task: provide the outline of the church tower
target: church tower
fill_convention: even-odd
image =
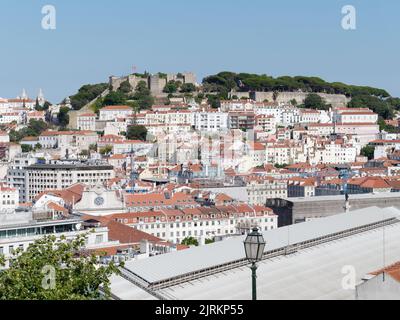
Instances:
[[[40,106],[43,107],[43,106],[45,102],[44,94],[43,93],[42,89],[39,89],[39,94],[38,92],[37,100]]]
[[[20,99],[23,100],[28,100],[28,97],[25,89],[23,89]]]

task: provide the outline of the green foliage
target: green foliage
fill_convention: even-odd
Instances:
[[[330,106],[325,104],[324,100],[317,94],[312,93],[312,94],[307,95],[304,102],[304,107],[308,109],[326,110],[330,110],[329,109]]]
[[[281,164],[275,164],[274,167],[278,169],[283,169],[287,167],[288,165],[289,164],[285,164],[279,165]]]
[[[87,104],[92,101],[102,93],[108,88],[108,84],[106,83],[102,83],[98,84],[90,85],[90,84],[82,86],[79,90],[78,93],[70,97],[72,106],[74,110],[79,110]]]
[[[99,152],[101,153],[99,154],[105,155],[110,154],[112,152],[113,148],[112,146],[106,146],[103,148],[101,148]]]
[[[122,82],[119,88],[119,91],[124,94],[129,94],[131,93],[133,89],[131,85],[127,79],[126,81]]]
[[[57,116],[57,118],[58,122],[61,127],[66,127],[69,123],[69,117],[68,112],[70,111],[68,107],[61,107],[59,112]]]
[[[399,111],[400,109],[400,98],[391,98],[393,97],[389,98],[385,101],[396,110]]]
[[[207,95],[208,103],[212,108],[216,108],[214,109],[220,108],[221,104],[220,102],[221,98],[219,96],[213,95]]]
[[[103,106],[123,105],[126,103],[127,98],[125,94],[123,92],[119,91],[113,91],[104,97],[103,102]]]
[[[68,242],[65,238],[58,239],[54,236],[45,236],[28,247],[25,252],[17,248],[13,257],[9,259],[10,268],[0,272],[0,300],[94,300],[103,299],[100,289],[104,292],[104,298],[109,299],[111,294],[110,287],[110,276],[119,272],[115,265],[97,266],[97,258],[84,252],[85,236],[80,236]],[[1,258],[2,266],[5,262],[5,258]],[[54,271],[53,275],[49,273]]]
[[[191,246],[199,246],[199,244],[197,240],[195,238],[191,237],[186,237],[188,238],[183,239],[181,243],[182,245]]]
[[[172,80],[171,79],[166,85],[163,90],[163,92],[171,94],[177,92],[181,84],[182,83]]]
[[[213,239],[206,239],[205,242],[206,245],[215,243],[215,240]]]
[[[21,149],[23,153],[27,153],[33,151],[33,149],[31,145],[23,144],[21,145]]]
[[[359,105],[360,100],[359,96],[369,97],[372,105],[376,105],[371,108],[385,119],[389,119],[392,115],[391,109],[400,110],[400,99],[390,97],[389,93],[385,90],[366,86],[355,86],[337,82],[329,83],[318,77],[313,77],[295,76],[297,77],[284,76],[275,78],[264,74],[260,75],[256,74],[226,72],[222,72],[217,74],[206,77],[203,81],[203,88],[204,92],[211,92],[218,93],[217,98],[212,98],[210,102],[215,108],[218,104],[216,99],[225,99],[226,94],[232,90],[240,92],[259,91],[270,91],[274,92],[274,100],[278,97],[280,92],[286,91],[293,92],[298,92],[296,91],[315,93],[342,94],[353,98],[353,102],[349,106]],[[315,101],[311,104],[316,108],[321,108],[325,110],[329,107]],[[383,100],[388,97],[387,101]],[[369,100],[365,97],[364,100]]]
[[[11,143],[12,142],[19,142],[24,138],[29,136],[33,136],[35,137],[39,136],[42,132],[48,129],[48,125],[47,123],[40,120],[31,119],[27,127],[24,128],[18,131],[12,130],[11,130],[9,134]]]
[[[130,100],[132,101],[128,101],[127,100],[126,105],[131,107],[132,109],[136,111],[140,110],[140,107],[138,102],[134,100]]]
[[[49,108],[51,104],[47,101],[44,102],[43,106],[40,106],[39,103],[38,99],[36,99],[35,110],[38,111],[47,111]]]
[[[133,99],[137,101],[138,104],[140,109],[147,109],[153,105],[154,103],[154,99],[151,94],[150,90],[147,87],[147,85],[145,81],[140,81],[137,86],[135,94],[133,95]]]
[[[395,127],[391,125],[386,124],[385,120],[383,118],[379,118],[378,123],[381,131],[384,131],[390,133],[396,133],[396,134],[400,133],[400,129],[399,127]]]
[[[375,147],[373,146],[368,145],[363,148],[362,147],[361,154],[362,156],[366,157],[370,160],[374,159],[374,157]]]
[[[127,139],[134,140],[138,140],[145,141],[147,136],[148,131],[147,130],[145,126],[139,125],[134,125],[128,127],[126,135]]]
[[[91,108],[95,114],[99,115],[99,113],[101,109],[104,105],[103,104],[103,99],[101,98],[99,98],[90,106]]]
[[[283,76],[276,78],[263,74],[263,75],[243,73],[223,72],[207,77],[203,81],[203,86],[206,91],[211,92],[215,92],[228,91],[232,90],[245,92],[250,91],[276,91],[280,92],[285,91],[295,91],[339,94],[343,94],[350,96],[364,94],[385,98],[390,96],[385,90],[373,88],[365,86],[357,86],[347,85],[339,82],[329,83],[318,77],[309,77],[299,76],[295,77]]]
[[[372,110],[384,119],[391,119],[394,117],[394,113],[392,105],[388,102],[380,98],[368,95],[357,95],[352,98],[348,105],[351,108],[368,108]]]
[[[191,93],[196,91],[196,88],[194,84],[190,83],[186,83],[181,86],[181,92],[184,93]]]

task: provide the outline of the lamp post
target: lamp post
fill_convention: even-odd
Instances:
[[[244,242],[244,246],[247,260],[253,265],[249,268],[252,270],[252,300],[257,300],[256,280],[257,276],[256,275],[256,271],[258,267],[257,262],[261,261],[266,243],[262,235],[256,226],[252,231],[252,232],[248,234],[246,239]]]

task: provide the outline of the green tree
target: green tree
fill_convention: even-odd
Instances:
[[[33,151],[33,149],[31,145],[23,144],[21,145],[21,149],[23,153],[27,153]]]
[[[308,109],[327,110],[329,110],[329,106],[327,106],[322,98],[317,94],[312,93],[306,96],[304,103],[304,107]]]
[[[131,93],[133,89],[129,81],[127,80],[122,82],[119,88],[119,91],[126,95]]]
[[[70,111],[68,107],[61,107],[57,117],[59,125],[62,127],[66,127],[69,123],[69,117],[68,112]]]
[[[44,122],[41,120],[37,120],[31,119],[27,126],[19,131],[11,130],[9,134],[11,143],[12,142],[19,142],[24,138],[29,136],[33,136],[35,137],[39,136],[42,132],[48,129],[48,124]]]
[[[98,84],[90,85],[85,85],[80,88],[77,94],[74,95],[70,97],[71,103],[74,110],[79,110],[87,104],[92,101],[102,93],[108,88],[108,84],[106,83],[102,83]]]
[[[34,148],[34,150],[38,150],[42,149],[42,145],[39,143],[37,143]]]
[[[154,99],[151,94],[150,90],[149,90],[145,81],[140,81],[137,86],[136,89],[134,96],[133,94],[133,99],[137,101],[138,104],[140,109],[147,109],[150,107],[154,104]]]
[[[94,103],[92,103],[90,107],[95,114],[98,115],[99,115],[101,109],[104,107],[103,100],[102,98],[98,98]]]
[[[194,84],[190,83],[186,83],[181,86],[181,92],[186,93],[191,93],[196,91],[196,88]]]
[[[218,107],[219,109],[221,105],[220,98],[218,96],[214,95],[208,95],[207,98],[208,99],[208,103],[211,107],[217,109]]]
[[[113,148],[112,146],[106,146],[100,149],[100,154],[105,155],[110,154],[112,152]]]
[[[170,94],[175,93],[178,91],[179,86],[177,82],[173,80],[170,80],[166,85],[163,90],[163,92],[168,93]]]
[[[16,249],[14,255],[8,260],[10,267],[0,272],[0,300],[88,300],[109,299],[111,295],[109,276],[120,273],[118,269],[113,263],[107,266],[98,266],[97,259],[94,255],[88,254],[84,249],[86,236],[79,236],[71,241],[64,238],[58,239],[54,236],[45,236],[30,245],[26,251]],[[4,267],[6,261],[3,256],[1,263]]]
[[[372,110],[385,120],[394,118],[394,114],[393,107],[389,103],[377,97],[369,95],[365,95],[360,95],[354,96],[348,105],[351,108],[368,108]]]
[[[375,147],[373,146],[368,145],[363,148],[362,147],[361,154],[362,156],[366,157],[370,160],[374,159],[374,157]]]
[[[191,246],[199,246],[199,244],[197,240],[195,238],[191,237],[186,237],[188,238],[183,239],[181,243],[182,245]]]
[[[206,245],[210,244],[215,243],[215,240],[213,239],[206,239],[205,242]]]
[[[117,91],[113,91],[104,97],[103,102],[103,106],[122,105],[124,105],[125,104],[127,99],[123,92]]]
[[[146,127],[141,125],[133,125],[128,127],[126,135],[127,139],[134,140],[140,140],[145,141],[147,136],[147,134],[148,132]]]

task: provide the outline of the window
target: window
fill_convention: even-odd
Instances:
[[[95,243],[98,244],[102,243],[103,241],[103,235],[96,235]]]

